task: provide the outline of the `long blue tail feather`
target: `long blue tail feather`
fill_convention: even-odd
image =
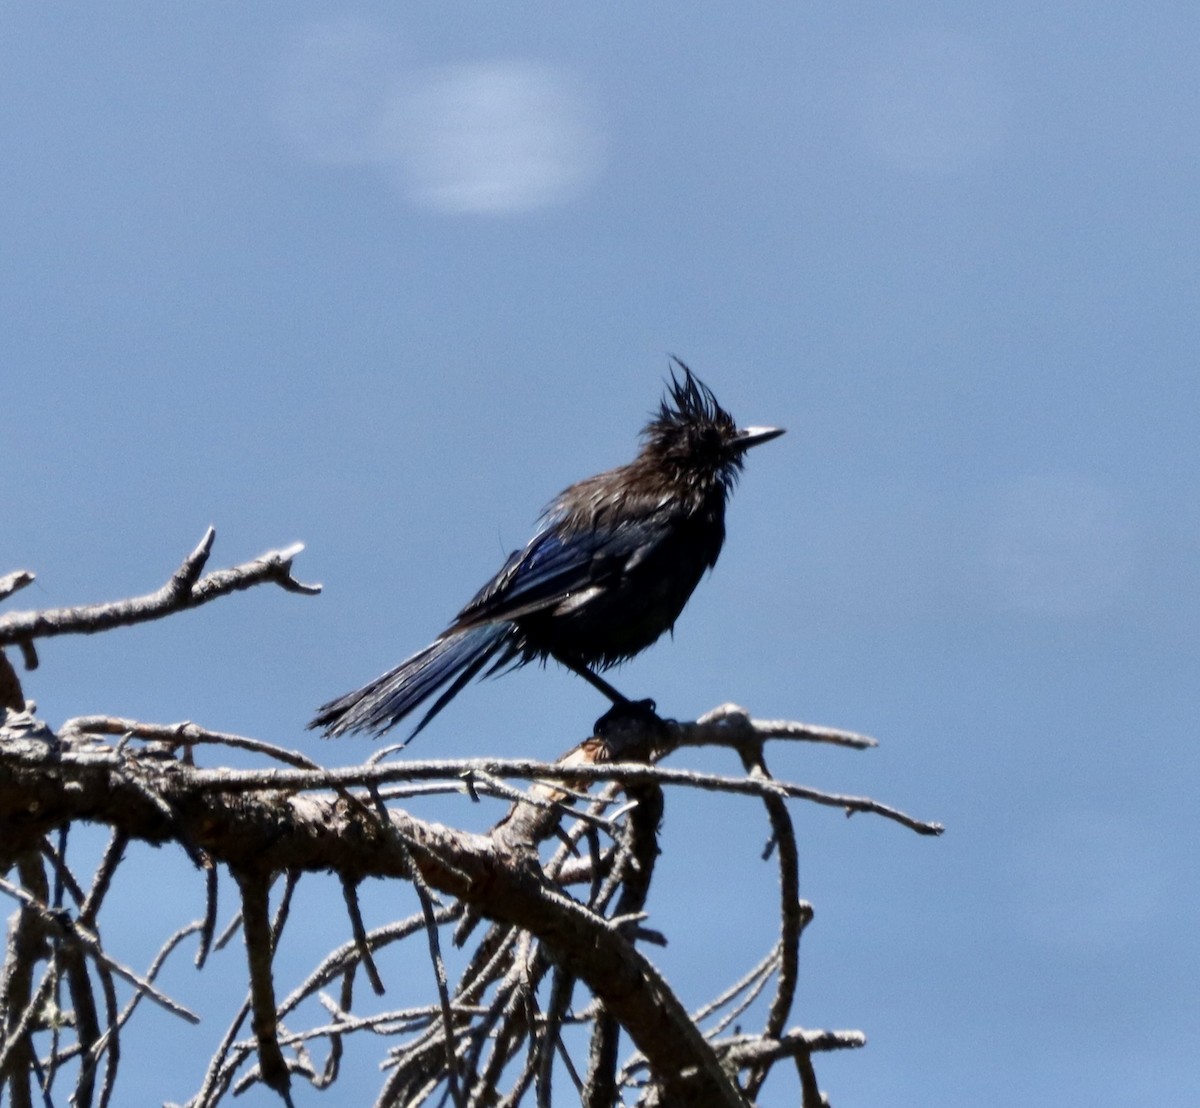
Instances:
[[[327,738],[358,730],[378,736],[408,715],[445,684],[452,683],[423,716],[410,737],[416,734],[489,662],[508,662],[515,650],[512,624],[483,625],[447,633],[391,670],[366,685],[322,706],[308,727],[324,729]]]

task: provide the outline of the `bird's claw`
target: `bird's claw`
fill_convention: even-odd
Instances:
[[[657,731],[663,726],[663,721],[656,713],[656,703],[653,699],[648,698],[640,700],[624,700],[616,703],[595,722],[593,729],[594,735],[602,739],[609,739],[619,732],[631,730],[639,730],[649,727]]]

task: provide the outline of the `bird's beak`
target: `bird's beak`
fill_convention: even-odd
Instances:
[[[734,439],[734,445],[741,451],[779,437],[786,432],[783,428],[763,427],[752,426],[738,429]]]

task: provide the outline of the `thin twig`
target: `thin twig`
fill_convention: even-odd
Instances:
[[[853,749],[869,749],[879,746],[877,739],[851,731],[795,721],[754,719],[741,706],[727,702],[702,715],[692,724],[674,724],[672,739],[679,746],[704,745],[717,745],[728,746],[748,742],[753,743],[771,739],[777,739],[835,745]]]
[[[376,805],[382,825],[403,852],[409,855],[411,876],[422,910],[443,1018],[448,1082],[451,1096],[457,1108],[466,1108],[460,1085],[454,1035],[454,1022],[448,989],[445,967],[440,948],[433,896],[412,853],[410,846],[397,831],[381,799],[376,796]]]
[[[142,993],[135,993],[129,999],[125,1007],[118,1012],[114,1010],[108,1027],[90,1052],[93,1063],[105,1051],[115,1049],[115,1038],[120,1029],[129,1021],[142,999]],[[147,980],[154,982],[169,956],[185,938],[197,931],[201,925],[198,921],[194,921],[173,933],[159,949],[145,975]],[[63,1051],[62,1061],[68,1061],[80,1053],[81,1049],[78,1043]]]
[[[117,829],[112,835],[95,873],[90,891],[80,909],[80,922],[89,927],[93,927],[104,899],[107,894],[116,871],[122,860],[129,840],[127,834]]]
[[[179,611],[199,606],[235,591],[243,590],[265,582],[275,583],[286,590],[310,595],[320,592],[322,586],[299,582],[291,574],[292,561],[305,548],[299,542],[281,550],[270,551],[251,561],[201,577],[215,538],[215,530],[210,527],[201,541],[164,586],[152,593],[121,601],[76,607],[12,613],[0,619],[0,645],[25,642],[65,634],[90,634],[161,618]]]
[[[205,868],[205,911],[199,930],[199,941],[194,959],[194,963],[197,969],[201,969],[206,964],[208,955],[212,946],[217,916],[219,886],[217,866],[211,864]]]
[[[793,1056],[800,1054],[862,1048],[866,1045],[866,1036],[859,1030],[816,1030],[794,1029],[776,1038],[754,1035],[736,1036],[713,1044],[724,1060],[740,1067]]]
[[[771,1038],[779,1037],[784,1028],[793,1004],[798,976],[800,938],[803,928],[799,891],[798,851],[792,822],[785,801],[777,796],[763,796],[763,802],[770,822],[772,837],[779,865],[781,934],[778,946],[779,956],[776,990],[764,1027],[764,1035]],[[761,744],[756,747],[744,744],[740,752],[744,767],[751,776],[770,780]],[[749,1100],[755,1101],[770,1069],[764,1065],[752,1069],[743,1085]]]
[[[35,579],[35,575],[31,572],[23,570],[16,570],[0,576],[0,601],[32,583]]]
[[[107,734],[163,743],[171,747],[205,744],[219,745],[261,754],[300,769],[321,771],[322,767],[315,761],[299,752],[286,749],[267,742],[230,733],[213,731],[201,727],[190,721],[167,724],[145,723],[127,719],[102,715],[88,715],[68,719],[60,729],[60,735],[83,734]]]
[[[313,995],[359,960],[361,953],[358,941],[351,940],[329,954],[301,985],[296,988],[278,1007],[281,1017],[291,1012],[304,1000]],[[425,926],[424,914],[420,913],[369,932],[364,936],[367,949],[373,951],[409,937]],[[439,909],[436,916],[439,926],[452,921],[461,911],[460,904]]]
[[[575,765],[567,769],[551,763],[519,759],[446,759],[413,762],[369,768],[358,766],[331,769],[318,773],[294,770],[237,771],[196,770],[191,782],[197,790],[237,793],[262,789],[296,791],[376,786],[395,781],[458,776],[467,771],[480,771],[498,776],[526,779],[561,779],[678,786],[759,797],[773,795],[805,800],[824,806],[842,809],[848,814],[863,812],[882,816],[923,835],[940,835],[945,829],[940,823],[926,822],[867,797],[830,793],[796,784],[775,780],[766,781],[635,763],[609,763],[601,765]]]
[[[104,951],[95,935],[81,925],[66,918],[62,913],[54,912],[22,888],[0,878],[0,889],[20,902],[37,915],[44,925],[64,938],[78,943],[98,962],[104,965],[167,1011],[197,1025],[200,1021],[199,1017],[184,1006],[174,1001],[132,970],[118,962]]]
[[[290,1104],[290,1082],[289,1071],[278,1041],[278,1028],[271,963],[274,951],[269,913],[269,880],[266,874],[235,870],[234,875],[241,893],[243,925],[249,970],[252,1016],[252,1028],[258,1047],[259,1069],[264,1082]]]
[[[692,1013],[693,1022],[700,1024],[733,1000],[746,989],[751,987],[760,977],[769,976],[774,970],[778,960],[778,943],[766,956],[740,979],[715,998],[708,1002]]]
[[[359,955],[360,962],[363,966],[373,990],[377,996],[382,996],[386,991],[369,947],[358,901],[356,885],[342,875],[341,884],[354,939]]]

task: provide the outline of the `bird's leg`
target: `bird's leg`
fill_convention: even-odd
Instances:
[[[629,699],[622,694],[590,668],[577,660],[559,656],[559,661],[573,672],[584,679],[604,695],[615,705],[621,705],[630,703]]]
[[[606,696],[612,701],[612,707],[595,722],[594,730],[597,735],[603,735],[616,720],[631,719],[641,720],[645,722],[659,719],[656,703],[648,697],[644,700],[633,700],[616,689],[590,667],[575,658],[564,658],[556,656],[560,662]]]
[[[631,700],[587,666],[575,658],[557,657],[560,662],[611,700],[613,706],[595,722],[593,730],[595,735],[603,737],[617,726],[630,722],[661,726],[661,721],[656,712],[656,703],[653,699]]]

